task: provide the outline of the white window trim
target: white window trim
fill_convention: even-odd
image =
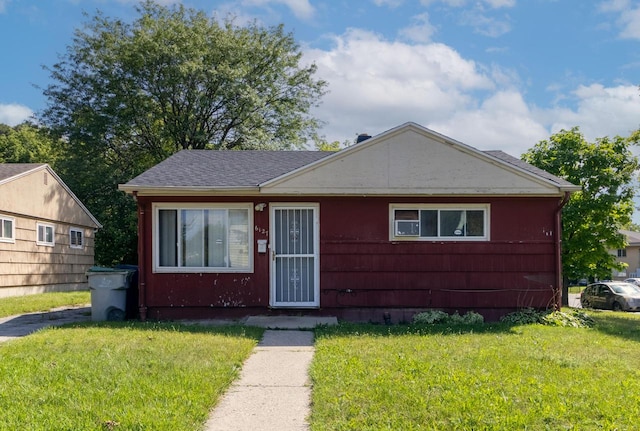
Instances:
[[[153,272],[156,273],[254,273],[254,216],[253,211],[254,207],[253,203],[152,203],[153,214],[152,218]],[[246,209],[248,212],[248,241],[249,265],[245,268],[196,267],[166,267],[160,266],[159,231],[159,210],[174,209],[174,210],[189,209]]]
[[[15,243],[15,219],[12,217],[4,216],[0,215],[0,223],[4,224],[4,221],[10,221],[11,223],[11,232],[9,236],[7,237],[0,237],[0,242],[11,243]]]
[[[85,239],[84,230],[80,228],[70,227],[69,232],[69,244],[70,248],[79,249],[83,249],[85,246]],[[79,233],[80,233],[81,240],[81,244],[80,245],[72,243],[72,237],[74,232]]]
[[[408,241],[415,242],[419,241],[440,242],[485,242],[490,241],[490,204],[411,204],[393,203],[389,205],[389,240],[394,242],[403,241]],[[465,237],[453,236],[423,237],[417,236],[396,236],[396,231],[395,210],[482,210],[485,212],[484,223],[484,236],[480,237],[476,237],[464,236]]]
[[[55,225],[47,223],[36,222],[36,244],[39,245],[43,246],[54,247],[55,245]],[[39,238],[39,233],[40,227],[47,228],[51,228],[52,232],[52,241],[50,242],[44,241],[40,241]]]

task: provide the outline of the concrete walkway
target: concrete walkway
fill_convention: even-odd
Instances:
[[[310,413],[310,404],[311,390],[308,371],[314,352],[312,329],[319,325],[330,325],[337,324],[337,319],[333,317],[263,316],[251,316],[243,323],[249,326],[272,328],[265,331],[262,339],[252,354],[243,365],[239,379],[232,385],[212,412],[205,426],[205,431],[296,431],[309,429],[307,419]]]
[[[308,430],[307,420],[310,410],[310,398],[311,390],[308,377],[308,369],[314,353],[313,340],[313,332],[296,330],[266,330],[262,340],[242,367],[240,379],[233,383],[212,413],[205,426],[205,431],[289,431]]]

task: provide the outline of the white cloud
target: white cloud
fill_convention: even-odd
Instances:
[[[485,0],[486,4],[493,8],[510,8],[515,6],[516,2],[516,0]]]
[[[602,12],[619,14],[616,25],[617,28],[620,28],[619,37],[627,39],[636,39],[640,40],[640,6],[627,0],[610,0],[601,2],[598,6],[598,9]]]
[[[329,82],[329,92],[314,115],[327,123],[322,132],[329,141],[352,141],[358,133],[377,134],[408,121],[413,121],[482,150],[499,149],[518,157],[537,143],[563,128],[578,126],[589,140],[605,136],[628,136],[630,132],[640,127],[640,95],[635,85],[608,87],[598,84],[575,87],[558,99],[566,105],[549,108],[540,108],[527,103],[521,91],[521,80],[515,72],[495,65],[481,65],[464,58],[452,48],[438,43],[412,44],[386,40],[376,33],[351,28],[346,33],[334,37],[334,46],[328,50],[313,49],[305,52],[305,61],[314,61],[318,67],[317,76]]]
[[[32,110],[25,106],[16,104],[0,104],[0,123],[9,125],[10,126],[14,126],[19,124],[25,121],[31,117],[34,113]]]
[[[473,61],[465,60],[453,48],[437,43],[418,45],[387,41],[375,34],[367,31],[351,29],[344,34],[335,38],[335,46],[329,51],[316,49],[305,52],[305,60],[315,62],[318,67],[317,76],[329,82],[329,92],[314,115],[327,122],[326,137],[329,141],[350,139],[360,132],[378,133],[407,121],[415,121],[421,124],[445,119],[474,103],[471,92],[492,90],[494,83]]]
[[[476,33],[490,37],[498,37],[511,31],[511,25],[507,19],[501,19],[487,15],[482,9],[475,9],[464,11],[460,16],[460,23],[474,28]]]
[[[549,136],[548,130],[536,119],[520,93],[514,90],[505,90],[497,92],[489,97],[477,108],[457,112],[450,118],[443,121],[430,123],[429,127],[446,135],[480,149],[485,150],[499,149],[517,157],[541,140]]]
[[[624,10],[629,7],[629,0],[607,0],[600,3],[598,7],[600,11],[607,12],[619,12]]]
[[[428,14],[427,12],[412,17],[413,24],[411,26],[404,28],[399,31],[399,34],[409,40],[414,42],[425,43],[430,41],[432,35],[436,32],[436,28],[430,23]]]
[[[577,101],[574,109],[563,107],[552,108],[543,114],[548,120],[551,133],[555,133],[562,129],[569,129],[574,126],[579,126],[586,139],[592,141],[603,136],[627,136],[634,130],[640,129],[640,96],[636,85],[622,85],[614,87],[605,87],[600,84],[592,84],[588,86],[580,86],[572,92],[572,96]]]
[[[450,7],[461,7],[465,6],[469,3],[475,4],[475,7],[479,7],[488,6],[495,9],[502,8],[507,8],[514,7],[516,3],[516,0],[483,0],[479,1],[459,0],[421,0],[421,4],[424,6],[428,6],[432,4],[438,3],[442,3]]]
[[[380,7],[381,6],[387,6],[391,8],[395,8],[403,4],[403,0],[372,0],[375,5]]]
[[[315,13],[315,9],[308,0],[245,0],[241,3],[246,6],[252,6],[267,7],[272,4],[282,4],[289,8],[296,17],[300,19],[307,20],[311,19]]]
[[[623,12],[619,20],[622,27],[622,31],[620,33],[620,37],[624,38],[635,39],[640,40],[640,6],[634,9],[629,11]]]

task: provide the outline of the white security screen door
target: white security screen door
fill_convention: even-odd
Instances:
[[[319,307],[319,264],[318,260],[319,240],[318,205],[270,205],[271,211],[270,246],[271,250],[271,281],[270,304],[275,307]]]

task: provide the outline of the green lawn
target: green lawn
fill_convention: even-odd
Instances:
[[[78,291],[76,292],[69,292],[49,293],[14,297],[0,298],[0,318],[20,314],[44,311],[63,306],[79,306],[91,303],[90,291]]]
[[[503,324],[487,324],[468,327],[343,325],[317,330],[316,352],[311,369],[313,392],[312,430],[626,430],[637,429],[640,410],[640,316],[613,312],[589,312],[596,319],[596,326],[588,329],[544,326],[540,325],[511,326]]]
[[[166,324],[120,323],[92,323],[41,330],[27,337],[0,344],[0,430],[116,430],[193,431],[201,428],[215,402],[237,375],[243,362],[261,337],[262,330],[237,326],[212,328]]]

